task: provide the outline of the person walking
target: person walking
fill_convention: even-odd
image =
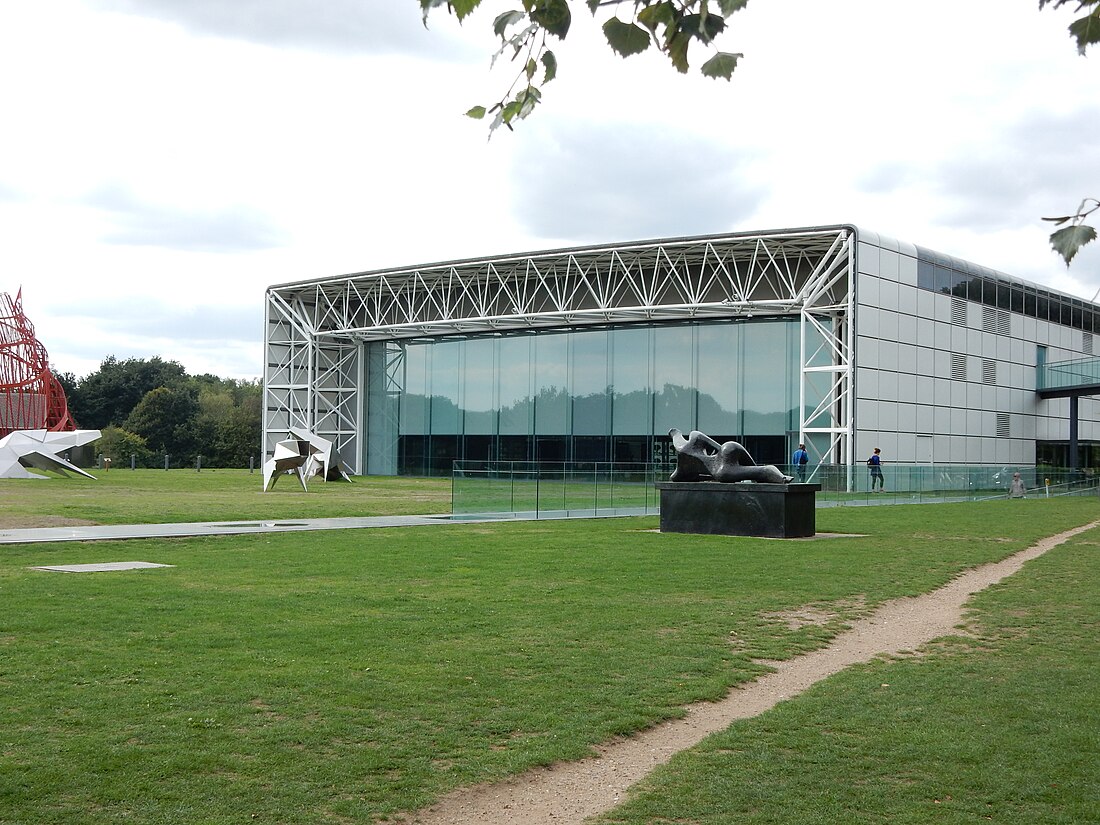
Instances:
[[[804,483],[806,479],[806,470],[809,459],[807,451],[805,449],[805,444],[800,443],[798,449],[794,452],[792,462],[795,466],[799,483]]]
[[[1019,472],[1014,472],[1010,487],[1009,498],[1026,498],[1026,486]]]
[[[867,464],[870,469],[871,491],[872,493],[876,491],[876,481],[880,492],[884,491],[884,477],[881,468],[881,455],[880,448],[875,447],[872,456],[867,460]]]

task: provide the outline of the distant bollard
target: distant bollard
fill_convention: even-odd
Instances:
[[[132,471],[136,469],[136,454],[131,454],[130,459],[130,465]]]
[[[166,472],[169,468],[169,454],[165,454],[164,459],[164,469]]]
[[[1045,478],[1045,487],[1046,497],[1050,498],[1050,492],[1051,482],[1049,478]]]
[[[196,458],[196,472],[201,472],[201,462],[202,458],[199,454]]]
[[[249,473],[252,474],[254,470],[254,463],[255,457],[250,455],[249,460]]]

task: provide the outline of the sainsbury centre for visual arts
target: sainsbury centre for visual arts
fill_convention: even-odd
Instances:
[[[983,267],[847,225],[579,247],[380,270],[272,286],[266,296],[265,442],[268,454],[291,427],[307,428],[332,441],[357,474],[449,475],[454,460],[662,461],[670,457],[669,428],[700,429],[718,440],[738,439],[761,462],[786,463],[799,440],[807,443],[816,462],[860,464],[875,446],[898,463],[1017,465],[1066,462],[1071,399],[1039,397],[1036,380],[1042,365],[1090,357],[1100,328],[1100,306]],[[1096,401],[1075,399],[1082,466],[1100,463]]]

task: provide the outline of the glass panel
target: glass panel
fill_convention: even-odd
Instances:
[[[1049,316],[1049,301],[1047,293],[1040,291],[1037,294],[1037,308],[1036,317],[1041,320],[1047,320]]]
[[[935,283],[936,291],[945,294],[950,294],[954,283],[954,273],[948,268],[941,266],[935,266]]]
[[[1018,313],[1024,313],[1024,290],[1020,287],[1015,286],[1011,288],[1011,311]]]
[[[399,409],[404,367],[403,351],[398,345],[384,342],[372,342],[366,346],[368,380],[367,395],[367,470],[369,474],[391,475],[397,473]]]
[[[494,397],[495,371],[496,373],[495,354],[498,343],[496,339],[483,338],[467,340],[464,348],[465,364],[462,375],[464,418],[464,432],[468,435],[490,435],[496,432],[496,405]],[[465,459],[489,458],[487,456],[471,455],[467,452]]]
[[[955,296],[966,299],[968,296],[968,284],[969,278],[964,274],[957,272],[952,272],[952,282],[951,293]]]
[[[439,341],[431,347],[430,375],[431,411],[430,427],[433,435],[444,434],[457,434],[461,432],[460,381],[460,372],[463,341]],[[436,451],[433,444],[433,458]],[[450,454],[455,454],[453,447]]]
[[[995,281],[988,279],[983,279],[982,298],[982,302],[987,305],[996,306],[997,285]]]
[[[559,334],[541,336],[534,339],[535,359],[535,433],[564,435],[569,432],[569,398],[567,382],[568,350],[568,336]],[[542,451],[541,443],[538,449]]]
[[[609,391],[608,330],[596,330],[574,333],[572,344],[572,370],[573,432],[578,435],[607,435],[610,431],[610,417],[611,409]],[[601,456],[592,460],[607,460]],[[574,460],[588,460],[578,456]]]
[[[531,459],[530,451],[532,444],[532,440],[529,435],[501,435],[498,440],[499,448],[499,458],[504,461],[526,461]]]
[[[931,290],[935,290],[935,271],[934,266],[930,261],[924,260],[918,260],[918,287],[924,289]]]
[[[806,380],[805,416],[809,416],[827,396],[832,390],[832,386],[835,376],[832,372],[807,373]],[[829,366],[832,362],[832,349],[825,344],[825,338],[816,328],[807,327],[807,348],[810,366]],[[799,395],[798,384],[799,371],[796,366],[798,342],[798,324],[791,324],[792,329],[790,370],[792,407],[797,408]],[[814,427],[825,427],[833,424],[831,417],[834,411],[827,405],[817,418],[807,423]],[[796,416],[789,426],[792,431],[797,431],[800,423]],[[831,329],[831,322],[825,320],[826,325]]]
[[[669,429],[677,428],[687,432],[696,427],[695,403],[696,399],[693,350],[693,334],[696,327],[654,327],[654,433],[666,436]]]
[[[744,401],[744,434],[749,435],[785,435],[788,409],[785,377],[789,374],[792,359],[788,355],[786,343],[788,324],[783,322],[747,323],[743,331],[743,351],[745,355],[742,366]]]
[[[429,345],[425,344],[400,345],[405,351],[405,357],[403,394],[400,407],[400,431],[402,435],[427,434],[429,430],[429,400],[428,377]]]
[[[459,458],[459,435],[433,435],[429,438],[430,452],[428,463],[428,474],[434,476],[451,476],[454,461]]]
[[[979,277],[971,277],[968,285],[967,296],[969,300],[980,303],[982,302],[983,280]]]
[[[647,435],[651,433],[652,400],[650,384],[652,328],[615,329],[611,334],[613,405],[612,433],[616,435]]]
[[[501,339],[498,351],[499,369],[498,395],[500,404],[499,431],[502,435],[529,435],[532,431],[534,407],[531,395],[533,337],[527,336],[517,336]],[[526,454],[514,460],[528,459]]]
[[[399,457],[400,475],[426,475],[426,454],[427,436],[421,435],[412,435],[408,436],[401,436],[399,440]]]
[[[740,354],[739,344],[741,324],[707,325],[698,327],[698,391],[698,428],[705,433],[736,437],[741,433],[740,396],[738,391]]]

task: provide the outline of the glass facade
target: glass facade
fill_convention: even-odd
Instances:
[[[916,246],[918,256],[917,287],[923,289],[957,297],[988,306],[1067,326],[1091,333],[1100,333],[1100,314],[1092,303],[1084,300],[1048,291],[1034,284],[1008,280],[987,268]]]
[[[374,342],[367,345],[367,473],[450,476],[454,460],[647,462],[670,460],[669,428],[699,429],[718,440],[740,440],[760,463],[786,463],[799,423],[800,344],[798,318],[781,318],[667,325],[645,325]],[[822,398],[806,397],[806,406],[812,410]],[[820,341],[807,341],[807,352],[818,351]]]

